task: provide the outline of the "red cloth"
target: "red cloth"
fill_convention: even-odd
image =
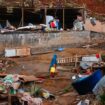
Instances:
[[[51,28],[55,28],[55,23],[53,22],[50,23]]]
[[[95,55],[97,56],[95,57],[100,58],[100,55],[98,54]]]

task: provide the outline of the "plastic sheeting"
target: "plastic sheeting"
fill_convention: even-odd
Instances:
[[[54,19],[54,17],[49,15],[47,16],[46,17],[46,24],[48,27],[49,29],[50,27],[49,22]]]
[[[5,49],[5,57],[12,57],[16,56],[16,49]]]
[[[90,67],[95,63],[97,63],[102,59],[95,57],[97,56],[85,56],[87,57],[82,57],[82,61],[80,63],[80,67],[82,67],[82,69],[86,69]]]
[[[95,56],[89,56],[85,57],[82,57],[82,61],[84,61],[89,62],[87,61],[92,62],[99,62],[100,59]]]

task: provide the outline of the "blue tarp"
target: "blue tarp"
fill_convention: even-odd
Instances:
[[[64,48],[60,47],[59,46],[58,51],[64,51]]]
[[[94,73],[87,77],[81,80],[81,78],[79,81],[79,79],[73,82],[72,85],[77,92],[81,95],[84,95],[92,92],[93,89],[97,83],[102,77],[102,73],[100,69],[99,69],[94,72]]]

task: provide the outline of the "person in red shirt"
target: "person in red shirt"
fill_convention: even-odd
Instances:
[[[56,24],[55,24],[54,20],[50,22],[50,28],[56,28]]]

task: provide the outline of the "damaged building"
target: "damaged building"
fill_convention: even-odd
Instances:
[[[58,18],[60,20],[61,24],[62,27],[66,29],[68,28],[72,28],[73,26],[73,22],[76,18],[77,15],[82,15],[83,17],[84,13],[84,8],[81,6],[71,3],[70,2],[70,6],[66,6],[66,4],[64,0],[60,1],[50,1],[36,0],[38,1],[31,0],[30,2],[26,0],[26,1],[23,2],[18,0],[19,1],[12,1],[8,2],[9,0],[4,1],[6,2],[6,7],[5,5],[3,6],[1,2],[2,7],[1,5],[0,8],[1,8],[0,11],[0,22],[1,24],[5,24],[6,20],[8,20],[14,25],[18,27],[21,24],[27,25],[29,23],[38,24],[45,23],[45,17],[46,15],[50,15],[54,17],[54,18]]]
[[[101,95],[105,97],[104,85],[105,81],[105,63],[105,23],[101,20],[104,20],[105,9],[104,6],[104,0],[0,0],[0,105],[103,105],[96,103]],[[57,21],[61,27],[61,28],[54,26]],[[100,91],[103,90],[104,94]],[[82,29],[84,25],[85,29]],[[97,20],[100,19],[101,21]],[[104,103],[105,105],[105,98]]]
[[[7,0],[3,1],[1,0],[0,5],[0,23],[4,26],[6,22],[6,20],[8,20],[14,25],[17,27],[23,25],[27,25],[29,23],[38,24],[45,23],[45,16],[47,15],[51,15],[55,18],[58,18],[60,20],[61,24],[61,26],[65,29],[69,29],[73,27],[73,22],[77,17],[77,15],[81,15],[85,20],[86,11],[85,13],[86,8],[89,12],[88,13],[97,12],[101,14],[104,14],[104,4],[99,1],[96,2],[95,0],[89,1],[91,0],[86,1],[80,0],[73,0],[75,1],[69,0],[61,0],[63,1],[55,0],[29,0],[31,1],[25,0],[13,0],[15,1]],[[93,5],[94,3],[94,7]]]
[[[87,14],[85,10],[87,10],[89,14],[94,15],[92,14],[98,13],[102,15],[103,15],[105,11],[104,6],[104,1],[102,2],[103,1],[87,0],[88,1],[84,0],[65,0],[60,1],[62,0],[17,0],[11,1],[13,0],[7,0],[3,1],[1,0],[0,5],[0,23],[4,25],[5,25],[6,21],[7,20],[8,20],[14,25],[17,27],[21,26],[22,25],[27,25],[29,23],[38,24],[45,23],[45,17],[46,15],[50,15],[54,17],[59,19],[64,30],[65,29],[69,29],[73,27],[73,22],[77,17],[77,15],[79,15],[83,16],[83,19],[85,19]]]

